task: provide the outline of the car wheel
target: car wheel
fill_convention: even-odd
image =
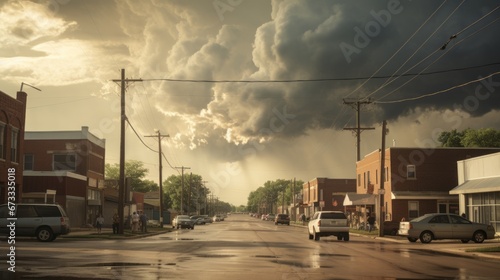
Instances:
[[[315,230],[313,230],[314,238],[315,241],[319,241],[320,239],[320,235],[318,233],[317,234]]]
[[[469,239],[461,239],[461,242],[464,243],[468,243],[469,241]]]
[[[308,237],[311,241],[312,240],[314,236],[308,232]]]
[[[276,223],[275,221],[275,225],[278,225],[277,221]]]
[[[42,242],[47,242],[52,241],[56,238],[55,237],[51,229],[47,227],[43,227],[39,229],[38,229],[36,233],[36,236],[38,240]]]
[[[194,226],[193,227],[192,225],[191,230],[194,230]]]
[[[344,241],[349,241],[350,237],[349,238],[349,233],[346,233],[343,237]]]
[[[416,238],[408,237],[407,239],[411,242],[415,242],[419,239]]]
[[[473,241],[476,243],[482,243],[486,238],[486,234],[482,231],[476,231],[473,236]]]
[[[420,241],[423,243],[430,243],[433,239],[433,234],[429,231],[425,231],[421,233],[420,237]]]

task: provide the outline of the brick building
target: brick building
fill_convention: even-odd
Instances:
[[[15,99],[5,93],[0,91],[0,204],[7,203],[9,194],[12,190],[10,183],[15,181],[15,201],[11,202],[17,202],[22,199],[23,181],[23,160],[22,156],[23,152],[23,141],[25,125],[27,94],[22,91],[17,92],[17,98]]]
[[[343,179],[321,178],[315,178],[303,184],[302,204],[305,208],[304,213],[307,217],[311,217],[316,211],[331,211],[336,210],[341,211],[345,211],[343,203],[346,193],[356,192],[356,179]]]
[[[57,203],[63,206],[67,212],[72,225],[76,227],[93,224],[97,215],[102,211],[103,200],[102,189],[104,185],[105,163],[105,139],[100,139],[89,132],[88,127],[82,127],[81,131],[42,131],[25,133],[23,202],[43,202],[48,201]]]
[[[383,212],[385,212],[385,221],[399,221],[403,218],[412,219],[427,213],[437,212],[446,213],[459,213],[459,200],[457,195],[453,195],[449,192],[458,185],[457,172],[457,161],[493,153],[500,152],[500,149],[490,148],[439,148],[431,149],[390,147],[385,150],[384,194],[380,194],[383,198]],[[358,162],[356,170],[357,178],[356,192],[360,194],[379,195],[381,182],[381,154],[379,149],[365,156]],[[377,211],[376,205],[371,205],[371,211]]]

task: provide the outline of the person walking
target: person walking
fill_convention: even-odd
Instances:
[[[375,217],[372,215],[370,215],[369,219],[368,217],[369,232],[371,232],[373,230],[375,222]]]
[[[141,212],[140,218],[141,226],[141,232],[147,233],[147,226],[148,218],[144,212]]]
[[[118,213],[115,213],[113,216],[113,225],[112,223],[113,230],[113,234],[118,234],[119,232],[119,217]]]
[[[139,221],[139,214],[138,216],[137,212],[133,212],[132,219],[132,232],[134,232],[138,231]]]
[[[101,234],[102,231],[102,227],[104,223],[104,219],[101,213],[97,218],[96,221],[96,225],[98,234]]]

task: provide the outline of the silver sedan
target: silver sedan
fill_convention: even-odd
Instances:
[[[400,231],[399,235],[406,235],[408,240],[411,242],[416,242],[419,238],[422,243],[429,243],[433,240],[444,239],[460,239],[464,244],[472,240],[476,243],[481,243],[486,239],[493,239],[495,236],[495,229],[490,225],[472,222],[456,214],[438,213],[434,213],[421,216],[409,222],[409,226],[406,232]]]

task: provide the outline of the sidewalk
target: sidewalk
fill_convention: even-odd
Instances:
[[[170,232],[172,231],[169,227],[165,227],[162,229],[158,227],[152,227],[148,228],[148,232],[144,233],[142,232],[138,232],[132,233],[130,229],[125,229],[123,234],[113,234],[112,228],[102,228],[100,235],[95,228],[72,228],[70,233],[66,235],[62,235],[58,238],[83,238],[81,239],[90,238],[113,239],[126,239],[141,238]]]

